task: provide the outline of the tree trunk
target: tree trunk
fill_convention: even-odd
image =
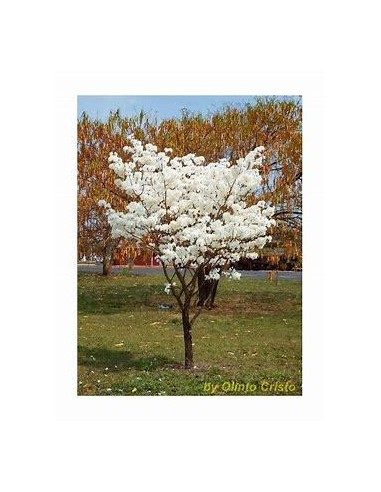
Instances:
[[[102,274],[105,276],[109,275],[111,272],[111,263],[110,258],[108,258],[104,257],[103,262],[103,267]]]
[[[109,275],[111,272],[112,267],[111,262],[112,264],[113,248],[114,250],[111,239],[107,239],[103,251],[103,269],[102,274],[105,276]]]
[[[189,318],[189,313],[186,309],[182,314],[183,332],[184,337],[185,357],[185,369],[189,369],[194,367],[193,358],[193,352],[192,339],[191,326]]]
[[[210,295],[209,307],[211,308],[215,307],[215,306],[214,302],[217,291],[219,280],[213,280],[212,283]]]
[[[217,292],[218,284],[219,280],[206,280],[204,276],[210,272],[210,268],[208,269],[200,269],[198,273],[198,286],[199,292],[197,306],[199,307],[204,306],[210,308],[214,307],[214,300]]]

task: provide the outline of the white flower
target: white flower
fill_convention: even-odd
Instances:
[[[222,273],[230,279],[235,280],[240,280],[241,276],[241,273],[240,273],[233,268],[230,268],[230,269]]]
[[[216,269],[212,269],[209,274],[205,275],[205,279],[210,280],[219,280],[220,278],[220,274],[218,270]]]
[[[169,284],[166,284],[164,290],[167,295],[169,295],[171,292],[171,284],[167,283]]]
[[[239,271],[233,270],[231,273],[231,278],[234,280],[239,280],[241,277],[241,273],[237,272]]]
[[[157,152],[157,146],[153,145],[149,143],[145,145],[145,147],[147,151],[153,152]]]
[[[176,287],[176,282],[171,283],[173,284],[168,283],[166,284],[164,289],[165,293],[169,295],[172,291],[172,289],[175,285]]]

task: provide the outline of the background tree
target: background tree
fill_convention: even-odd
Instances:
[[[116,207],[120,207],[125,201],[122,191],[114,184],[115,177],[108,167],[107,160],[110,151],[121,151],[127,140],[129,134],[134,130],[138,135],[146,121],[144,112],[133,118],[122,118],[117,110],[116,112],[110,114],[106,122],[91,119],[85,114],[79,119],[77,127],[78,145],[77,143],[78,174],[78,259],[85,257],[91,259],[100,258],[103,264],[103,275],[110,274],[113,256],[118,246],[133,252],[133,245],[111,238],[111,230],[103,209],[98,206],[98,200],[106,197],[109,203]]]

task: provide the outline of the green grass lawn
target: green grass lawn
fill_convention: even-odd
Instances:
[[[201,313],[193,328],[194,358],[196,367],[192,370],[183,369],[184,354],[182,328],[175,300],[164,293],[164,277],[158,275],[146,276],[123,273],[107,278],[93,274],[78,274],[78,395],[220,395],[301,395],[301,281],[279,280],[277,284],[264,280],[244,278],[239,281],[221,280],[217,296],[215,309]],[[163,310],[157,306],[161,303],[173,303],[173,310]]]

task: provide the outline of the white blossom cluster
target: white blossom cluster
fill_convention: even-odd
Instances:
[[[172,149],[166,147],[164,152],[158,152],[157,147],[151,144],[144,145],[131,135],[131,146],[123,147],[129,158],[125,161],[115,153],[110,153],[109,166],[118,176],[115,182],[126,194],[130,200],[124,211],[115,211],[104,200],[98,203],[106,209],[113,236],[134,239],[150,247],[162,264],[183,268],[207,265],[211,268],[209,278],[217,278],[219,268],[237,261],[244,257],[254,259],[258,256],[257,251],[272,239],[266,233],[269,226],[276,223],[271,218],[275,210],[263,201],[247,207],[245,199],[259,188],[261,183],[260,168],[263,161],[263,147],[259,147],[233,163],[224,158],[216,162],[206,163],[204,157],[192,154],[171,158]]]
[[[239,280],[241,276],[241,274],[232,267],[231,266],[228,270],[224,270],[221,273],[219,269],[215,268],[210,271],[209,274],[205,275],[205,279],[210,280],[219,280],[221,276],[221,275],[225,276],[230,279],[235,280]]]
[[[172,290],[176,285],[176,283],[174,282],[172,283],[168,283],[165,285],[164,292],[169,295],[172,291]]]
[[[205,275],[205,279],[208,280],[219,280],[221,275],[218,269],[217,268],[213,268],[209,273]]]
[[[169,295],[171,293],[172,289],[172,285],[169,283],[166,284],[164,289],[165,293]]]

